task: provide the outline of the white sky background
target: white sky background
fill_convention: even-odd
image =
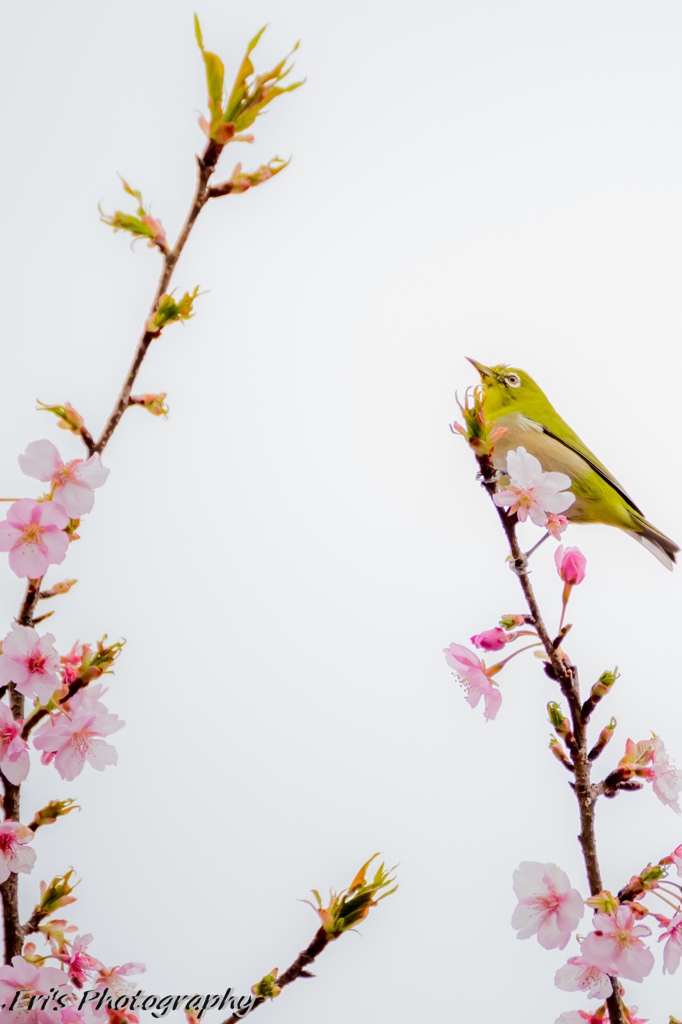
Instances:
[[[103,459],[112,473],[66,562],[48,577],[80,579],[49,622],[63,653],[79,638],[127,637],[108,700],[128,726],[115,737],[120,766],[66,783],[36,763],[24,791],[25,821],[50,798],[75,796],[84,810],[39,832],[37,869],[20,883],[25,916],[35,903],[38,883],[73,865],[83,880],[68,918],[96,937],[91,951],[108,963],[143,960],[149,993],[247,991],[267,970],[287,967],[314,934],[318,920],[298,898],[346,885],[376,849],[399,866],[400,890],[316,962],[316,981],[299,981],[257,1015],[277,1023],[516,1019],[541,1024],[587,1001],[553,988],[553,973],[578,947],[547,953],[511,930],[512,872],[521,860],[555,861],[587,896],[569,778],[547,751],[546,703],[558,693],[530,657],[516,659],[500,678],[505,702],[492,725],[468,707],[440,652],[523,606],[495,514],[474,480],[474,458],[448,430],[459,394],[476,378],[463,356],[525,368],[660,528],[681,541],[678,447],[682,250],[682,8],[674,2],[392,2],[204,2],[198,7],[207,47],[223,56],[231,83],[247,42],[264,22],[272,23],[256,54],[256,68],[267,70],[301,37],[296,70],[309,81],[257,122],[255,146],[232,146],[221,158],[217,180],[278,155],[295,158],[283,175],[246,195],[216,200],[204,211],[173,281],[182,290],[202,285],[196,318],[155,341],[134,390],[169,392],[168,423],[134,409],[127,413]],[[98,434],[127,370],[160,271],[160,256],[99,224],[97,207],[127,209],[116,171],[142,192],[173,239],[191,202],[206,90],[188,2],[38,3],[2,12],[4,331],[1,490],[11,496],[39,494],[15,461],[29,441],[48,436],[72,459],[83,450],[34,404],[70,400]],[[588,555],[588,576],[571,601],[571,644],[586,690],[604,668],[621,667],[615,694],[594,717],[593,736],[614,713],[620,726],[598,769],[612,769],[626,741],[658,732],[682,760],[680,672],[671,641],[678,632],[680,580],[617,530],[573,527],[565,537]],[[647,790],[598,805],[598,841],[605,883],[612,890],[682,841],[681,822]],[[654,1021],[682,1014],[680,979],[662,978],[660,960],[644,986],[627,984],[628,999]],[[549,544],[534,559],[533,578],[551,622],[558,617],[560,593]],[[4,569],[3,622],[15,617],[24,585]]]

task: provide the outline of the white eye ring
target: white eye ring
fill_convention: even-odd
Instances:
[[[521,381],[520,377],[516,374],[512,374],[505,375],[504,382],[510,386],[516,388],[520,386]]]

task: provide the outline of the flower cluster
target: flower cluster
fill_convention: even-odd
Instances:
[[[649,865],[616,897],[606,891],[584,901],[577,890],[573,889],[566,874],[554,864],[524,862],[514,874],[514,890],[519,900],[511,921],[521,940],[536,935],[544,949],[565,948],[584,913],[586,903],[593,909],[592,930],[580,939],[580,955],[571,957],[556,973],[554,984],[563,991],[582,991],[590,998],[604,1000],[612,994],[612,978],[641,982],[652,970],[656,959],[645,941],[652,935],[651,927],[641,922],[649,915],[660,927],[659,942],[665,942],[663,954],[663,973],[675,973],[682,959],[682,896],[673,894],[680,888],[662,884],[671,865],[682,877],[682,845],[655,866]],[[675,901],[680,907],[671,917],[649,911],[636,899],[660,891],[666,902]],[[561,1015],[556,1024],[565,1024],[573,1020],[602,1020],[606,1011],[604,1005],[601,1016],[582,1011],[573,1011]],[[636,1008],[630,1008],[629,1015],[636,1014]],[[636,1018],[625,1014],[628,1021]]]

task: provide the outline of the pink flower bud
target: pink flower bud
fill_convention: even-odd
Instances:
[[[498,651],[503,649],[505,645],[516,638],[515,634],[508,635],[501,627],[494,627],[470,638],[475,647],[488,651]]]
[[[581,583],[585,576],[586,562],[586,558],[577,547],[569,547],[564,550],[563,545],[560,545],[555,552],[555,561],[559,575],[564,582],[572,586]]]

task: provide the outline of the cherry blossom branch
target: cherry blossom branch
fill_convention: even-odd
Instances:
[[[198,171],[197,185],[190,209],[174,249],[165,253],[163,267],[151,306],[150,318],[156,313],[161,299],[166,292],[176,266],[193,227],[208,198],[207,184],[214,170],[223,147],[209,140],[201,157],[197,157]],[[97,443],[93,441],[92,436],[84,427],[80,427],[79,434],[90,455],[103,452],[129,404],[131,390],[150,344],[161,333],[145,327],[117,401]],[[14,871],[0,887],[0,897],[2,901],[4,933],[4,963],[10,963],[13,956],[20,955],[26,933],[20,922],[18,907],[18,876]],[[29,627],[34,625],[34,613],[41,596],[42,578],[28,580],[25,594],[16,619],[18,624]],[[5,820],[20,821],[20,785],[13,785],[3,776]],[[15,719],[24,719],[24,697],[12,686],[10,704]],[[42,708],[34,712],[25,723],[21,738],[27,739],[31,731],[49,712]],[[68,694],[59,701],[63,704],[90,680],[76,680],[69,688]]]
[[[224,69],[221,59],[205,50],[200,27],[195,15],[195,33],[205,63],[211,123],[200,117],[200,125],[209,139],[198,162],[197,182],[190,210],[173,249],[169,250],[162,226],[143,209],[142,196],[123,181],[125,191],[138,200],[138,217],[119,213],[101,219],[117,230],[123,229],[148,240],[163,255],[163,265],[151,308],[119,396],[97,442],[86,428],[81,416],[68,404],[53,407],[39,401],[39,409],[57,414],[60,426],[79,436],[91,457],[83,464],[80,459],[64,465],[51,441],[33,442],[19,461],[27,475],[52,482],[52,489],[44,504],[29,499],[15,501],[8,514],[20,518],[5,523],[11,543],[3,551],[30,548],[32,555],[21,566],[9,564],[18,576],[28,576],[26,591],[15,624],[28,630],[47,616],[34,617],[38,600],[66,592],[74,581],[65,581],[48,591],[40,591],[46,566],[62,561],[80,515],[91,510],[92,502],[76,509],[56,494],[67,480],[90,491],[104,482],[106,474],[98,460],[130,404],[141,404],[156,416],[167,412],[161,395],[146,395],[131,402],[131,390],[152,340],[159,336],[167,323],[189,318],[198,289],[177,302],[166,291],[195,222],[210,197],[244,192],[280,172],[288,163],[277,158],[255,172],[243,174],[239,164],[226,187],[208,191],[208,183],[222,151],[230,141],[254,141],[240,129],[251,126],[267,104],[304,83],[279,84],[292,71],[285,58],[270,73],[256,75],[249,56],[262,34],[262,29],[250,43],[231,92],[224,95]],[[50,713],[74,698],[87,684],[107,670],[107,654],[113,660],[121,644],[104,649],[102,642],[95,657],[82,658],[82,671],[75,680],[63,670],[66,693],[53,704],[55,690],[44,694],[39,687],[26,691],[39,705],[16,735],[24,717],[24,696],[19,692],[3,651],[4,686],[0,692],[8,697],[13,720],[3,741],[4,828],[13,852],[33,831],[20,824],[20,783],[21,773],[7,766],[9,743],[25,743],[33,728]],[[7,856],[3,846],[3,857],[10,865],[7,880],[0,885],[4,930],[4,964],[21,954],[23,938],[47,914],[71,901],[68,879],[70,872],[49,884],[28,923],[22,927],[18,914],[18,871],[32,864],[28,854]],[[58,748],[46,748],[54,739],[43,732],[33,745],[46,751],[49,761],[56,757]],[[117,723],[101,721],[99,736],[119,727]],[[68,944],[62,935],[57,944],[63,960]],[[57,682],[57,672],[51,669],[42,673]],[[51,531],[49,548],[43,544],[43,534]],[[52,647],[45,658],[60,660]],[[27,752],[13,748],[14,760]],[[108,751],[100,767],[112,762]],[[101,720],[117,716],[99,715]],[[99,963],[86,955],[85,961]]]
[[[166,251],[164,258],[163,267],[151,306],[149,320],[153,317],[157,310],[162,296],[166,293],[176,266],[193,227],[202,209],[209,199],[207,184],[214,171],[223,147],[209,140],[201,157],[197,157],[198,173],[196,189],[190,209],[175,246],[172,251]],[[103,452],[129,404],[130,397],[134,383],[151,342],[161,333],[145,327],[118,398],[97,442],[90,444],[82,434],[83,439],[90,454]]]
[[[256,998],[243,1014],[235,1013],[222,1024],[236,1024],[268,999],[272,999],[279,995],[282,989],[300,977],[314,977],[306,969],[331,941],[338,939],[345,931],[352,930],[368,916],[370,909],[397,889],[391,874],[394,869],[386,871],[383,862],[370,882],[365,879],[370,864],[379,855],[375,854],[360,869],[349,888],[338,894],[331,892],[329,905],[323,908],[319,893],[313,890],[318,905],[305,901],[316,911],[322,923],[309,945],[280,977],[276,968],[251,989]]]
[[[601,790],[591,783],[591,760],[588,752],[586,730],[592,706],[589,700],[585,704],[585,714],[580,696],[577,668],[568,660],[556,642],[552,640],[542,617],[528,574],[527,559],[521,550],[516,533],[517,517],[495,504],[496,510],[509,544],[512,568],[518,577],[534,626],[547,656],[546,673],[557,682],[570,707],[573,738],[571,745],[572,765],[575,781],[572,785],[578,802],[581,830],[578,837],[582,850],[591,896],[597,896],[603,889],[598,859],[594,824],[595,816],[595,804]],[[492,499],[496,491],[497,474],[490,454],[477,455],[483,487]],[[612,993],[607,1000],[610,1024],[626,1024],[617,977],[611,977]]]

